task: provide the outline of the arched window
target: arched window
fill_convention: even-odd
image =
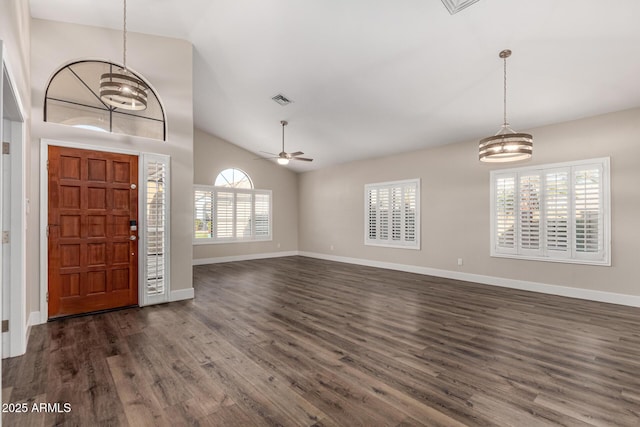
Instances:
[[[239,169],[232,168],[226,169],[219,173],[213,185],[217,186],[233,188],[251,189],[253,188],[253,184],[250,178],[246,173]]]
[[[106,104],[101,101],[99,94],[100,77],[103,73],[120,71],[122,67],[109,62],[88,60],[75,62],[59,69],[52,77],[45,93],[44,114],[44,121],[63,124],[81,128],[127,135],[138,136],[162,140],[166,140],[166,120],[164,111],[156,93],[149,86],[148,93],[147,108],[140,111],[123,110]],[[142,77],[128,70],[134,76],[144,81]]]
[[[238,169],[232,168],[221,171],[216,178],[214,186],[208,185],[194,185],[194,237],[193,242],[197,244],[242,242],[253,241],[263,241],[272,239],[272,213],[271,206],[272,194],[271,190],[254,190],[250,177],[244,172]]]

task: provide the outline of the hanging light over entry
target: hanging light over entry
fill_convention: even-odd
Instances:
[[[127,70],[127,17],[126,13],[127,9],[126,0],[124,0],[123,51],[123,69],[102,74],[100,81],[100,97],[103,102],[111,106],[127,110],[143,110],[147,108],[147,85]]]
[[[504,122],[501,128],[496,135],[482,139],[479,143],[479,160],[483,162],[508,162],[528,159],[532,156],[533,142],[533,138],[531,134],[515,132],[510,126],[507,121],[507,88],[506,59],[511,56],[512,51],[507,49],[500,52],[499,57],[504,60],[504,95],[503,99],[504,111]]]

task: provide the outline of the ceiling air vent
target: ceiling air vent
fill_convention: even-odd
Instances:
[[[282,106],[285,106],[293,102],[284,95],[282,94],[278,94],[274,96],[271,99],[277,103]]]

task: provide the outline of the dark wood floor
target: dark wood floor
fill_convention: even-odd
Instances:
[[[640,426],[640,309],[583,301],[300,257],[285,258],[194,267],[196,300],[59,321],[32,328],[27,355],[3,361],[3,402],[8,403],[70,403],[71,413],[51,413],[3,414],[4,425],[95,425],[330,426],[492,425],[507,426]]]

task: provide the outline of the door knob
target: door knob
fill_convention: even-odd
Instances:
[[[130,238],[131,241],[135,241],[136,240],[136,236],[135,235],[131,235]]]

